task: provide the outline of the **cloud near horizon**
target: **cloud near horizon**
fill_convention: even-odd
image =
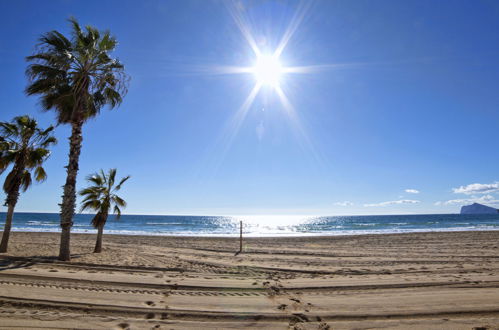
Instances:
[[[472,196],[471,198],[457,199],[445,201],[438,201],[434,204],[438,206],[443,205],[463,205],[477,203],[486,203],[492,205],[497,205],[499,204],[499,200],[494,197],[495,196],[489,195],[485,195],[480,197]]]
[[[397,200],[395,201],[389,201],[377,203],[368,204],[364,204],[364,207],[376,207],[392,205],[409,204],[416,204],[421,202],[417,200]]]
[[[345,201],[341,202],[337,202],[333,205],[344,206],[352,206],[355,204],[352,202],[348,201]]]
[[[405,189],[405,192],[408,193],[414,194],[418,194],[421,192],[415,189]]]
[[[499,182],[493,182],[495,183],[483,184],[478,183],[470,184],[465,186],[461,186],[458,188],[454,188],[452,189],[454,193],[460,193],[468,195],[479,194],[484,194],[488,193],[499,192]]]

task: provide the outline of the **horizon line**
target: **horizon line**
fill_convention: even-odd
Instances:
[[[328,214],[253,214],[210,214],[188,214],[182,213],[162,214],[132,213],[121,213],[122,216],[172,216],[193,217],[237,217],[260,216],[290,216],[299,217],[338,217],[361,216],[394,216],[417,215],[452,215],[461,214],[458,212],[453,213],[443,212],[438,212],[436,213],[403,213],[381,214],[340,214],[336,215]],[[61,212],[33,211],[17,211],[14,213],[31,213],[54,214],[58,214]],[[75,213],[75,215],[92,215],[95,213]],[[4,211],[0,211],[0,213],[8,213]]]

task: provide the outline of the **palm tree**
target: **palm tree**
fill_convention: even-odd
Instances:
[[[7,252],[7,251],[14,211],[16,205],[20,194],[20,190],[25,191],[29,188],[32,183],[32,179],[31,172],[34,171],[34,179],[39,182],[44,181],[47,176],[42,164],[50,155],[49,147],[57,142],[56,138],[52,134],[54,127],[51,126],[44,130],[38,127],[37,121],[27,116],[19,116],[14,118],[11,122],[0,122],[0,175],[12,164],[12,169],[6,177],[3,188],[7,196],[5,203],[8,209],[6,220],[0,245],[0,252]]]
[[[45,111],[56,110],[58,124],[70,124],[72,129],[70,140],[69,160],[67,167],[67,176],[63,191],[60,216],[61,236],[59,259],[65,261],[70,261],[70,232],[76,205],[76,181],[82,142],[82,126],[90,118],[98,115],[101,109],[106,105],[113,108],[119,105],[127,91],[128,76],[124,73],[124,66],[116,59],[111,58],[109,53],[113,51],[117,45],[116,39],[107,31],[102,32],[91,26],[86,26],[83,31],[76,19],[69,18],[72,28],[71,35],[69,39],[57,31],[51,31],[42,35],[35,54],[26,58],[30,63],[26,71],[29,79],[29,84],[26,89],[27,95],[39,95],[42,107]]]
[[[115,193],[120,190],[124,182],[128,180],[131,176],[127,176],[121,179],[115,187],[117,169],[110,169],[107,174],[102,170],[87,177],[86,180],[93,185],[90,186],[80,191],[79,194],[84,197],[82,203],[80,212],[86,210],[90,209],[97,212],[91,222],[91,223],[98,231],[98,233],[94,253],[100,253],[102,248],[102,243],[103,229],[108,217],[109,212],[113,207],[113,213],[116,214],[116,219],[119,219],[121,215],[121,208],[126,207],[127,203]]]

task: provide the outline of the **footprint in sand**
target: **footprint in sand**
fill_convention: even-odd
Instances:
[[[319,325],[318,329],[321,330],[329,330],[331,329],[329,325],[325,322],[321,322]]]
[[[116,326],[118,326],[118,329],[130,329],[130,324],[126,323],[127,322],[123,322],[121,323],[120,323]]]

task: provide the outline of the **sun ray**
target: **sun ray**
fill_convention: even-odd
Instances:
[[[230,149],[234,140],[237,135],[242,124],[249,110],[261,88],[261,84],[255,84],[245,100],[226,124],[220,135],[218,137],[215,144],[208,148],[203,156],[203,160],[199,162],[200,165],[196,172],[197,182],[199,183],[198,188],[203,189],[207,179],[212,179],[217,174],[219,169],[226,157],[227,153]],[[199,176],[203,173],[208,173],[208,176],[203,178]]]
[[[228,141],[229,146],[232,143],[233,139],[237,133],[249,110],[260,90],[262,86],[261,84],[257,83],[253,88],[246,99],[238,110],[235,114],[230,122],[229,129],[229,137]]]
[[[301,74],[306,74],[321,73],[325,72],[329,70],[337,70],[351,68],[357,68],[361,67],[370,66],[377,63],[354,62],[350,63],[346,63],[324,64],[314,65],[298,66],[294,66],[284,67],[283,70],[284,73]]]
[[[307,150],[311,153],[315,160],[320,164],[324,164],[325,160],[317,150],[307,132],[302,125],[295,108],[289,100],[282,88],[278,85],[275,90],[281,102],[289,120],[297,136],[302,149]]]
[[[243,103],[232,117],[223,131],[223,134],[221,135],[217,144],[221,146],[221,155],[218,157],[217,162],[214,167],[215,172],[217,171],[225,157],[239,131],[241,126],[245,119],[250,108],[259,92],[261,88],[261,84],[255,84],[247,97]]]
[[[198,66],[196,69],[195,67],[193,72],[200,73],[208,75],[221,75],[240,74],[251,73],[251,67],[233,66],[211,65],[213,66]]]
[[[243,8],[241,8],[242,4],[234,2],[229,6],[229,11],[242,34],[254,52],[255,56],[260,56],[261,54],[259,47],[258,47],[255,39],[253,36],[249,27],[250,26],[242,14]]]
[[[274,53],[275,56],[279,57],[287,45],[289,41],[296,31],[303,20],[311,5],[313,1],[301,1],[298,8],[295,13],[289,25],[280,41]]]

